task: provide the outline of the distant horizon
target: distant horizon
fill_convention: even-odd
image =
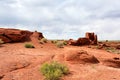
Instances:
[[[120,40],[119,33],[120,35],[120,0],[114,0],[116,1],[108,0],[93,0],[95,1],[87,0],[0,0],[0,28],[14,28],[32,31],[38,30],[37,31],[44,33],[44,36],[50,39],[67,39],[71,38],[76,39],[79,37],[84,37],[85,33],[88,32],[93,32],[98,35],[98,39],[101,40]]]
[[[43,34],[41,31],[33,30],[35,31],[26,29],[13,28],[2,28],[4,29],[13,29],[24,30],[33,32],[37,31],[37,32],[41,32],[43,35],[46,39],[53,40],[67,40],[72,39],[77,40],[79,38],[85,37],[85,35],[83,36],[79,36],[79,37],[75,39],[71,37],[71,38],[66,39],[60,38],[48,38],[44,36],[44,32]],[[98,35],[95,33],[97,35],[98,39],[98,41],[107,41],[105,40],[112,41],[120,41],[120,40],[113,40],[115,39],[111,40],[106,39],[100,40]],[[0,27],[1,28],[3,27]],[[85,34],[85,33],[84,32],[84,34]]]

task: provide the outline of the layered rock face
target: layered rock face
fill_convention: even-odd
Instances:
[[[0,39],[1,39],[6,43],[14,42],[18,42],[31,41],[31,36],[35,36],[33,35],[34,33],[38,34],[37,39],[43,38],[43,37],[42,33],[38,32],[31,32],[26,30],[12,29],[8,29],[0,28]]]
[[[82,38],[78,38],[78,40],[76,40],[70,39],[68,42],[68,44],[77,46],[84,45],[94,44],[92,45],[97,44],[97,35],[96,35],[93,33],[88,33],[88,32],[84,35],[86,36]]]

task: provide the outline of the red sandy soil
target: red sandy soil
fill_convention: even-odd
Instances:
[[[0,47],[0,80],[43,80],[44,78],[42,74],[41,74],[39,70],[41,66],[44,62],[55,60],[59,61],[66,64],[70,70],[70,74],[67,75],[62,78],[62,80],[120,80],[120,60],[116,60],[113,58],[120,58],[120,54],[116,54],[110,53],[106,51],[97,49],[88,48],[88,46],[78,46],[80,47],[74,46],[66,46],[63,48],[58,48],[53,44],[52,43],[38,44],[33,43],[35,46],[35,48],[31,49],[25,48],[24,45],[26,43],[8,43],[6,44],[2,44]],[[70,54],[66,52],[68,52],[72,50],[74,51],[81,50],[87,51],[88,54],[93,55],[98,59],[100,63],[92,64],[93,63],[85,64],[75,63],[71,63],[67,61],[64,61],[63,57],[62,56],[65,53]],[[61,54],[61,57],[60,55]]]

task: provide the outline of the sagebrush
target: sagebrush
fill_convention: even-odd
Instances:
[[[33,44],[30,43],[26,43],[25,46],[27,48],[35,48]]]
[[[69,69],[64,65],[57,62],[53,62],[49,63],[45,63],[41,66],[40,71],[45,77],[45,80],[58,80],[64,75],[69,73]]]
[[[51,43],[55,44],[59,41],[56,40],[51,40]]]
[[[64,43],[62,42],[57,42],[56,45],[58,48],[63,48],[64,47]]]

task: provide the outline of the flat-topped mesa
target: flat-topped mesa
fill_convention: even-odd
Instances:
[[[0,39],[2,39],[5,43],[18,42],[31,41],[31,36],[35,36],[33,34],[35,33],[39,35],[38,37],[37,35],[37,39],[43,38],[43,37],[42,33],[38,32],[33,32],[25,30],[13,29],[11,29],[7,28],[9,29],[1,28],[0,29]]]
[[[97,35],[93,34],[95,33],[90,33],[88,31],[85,35],[85,37],[79,38],[76,40],[72,40],[71,38],[68,42],[68,44],[76,46],[84,45],[88,45],[92,44],[93,45],[97,44]]]

